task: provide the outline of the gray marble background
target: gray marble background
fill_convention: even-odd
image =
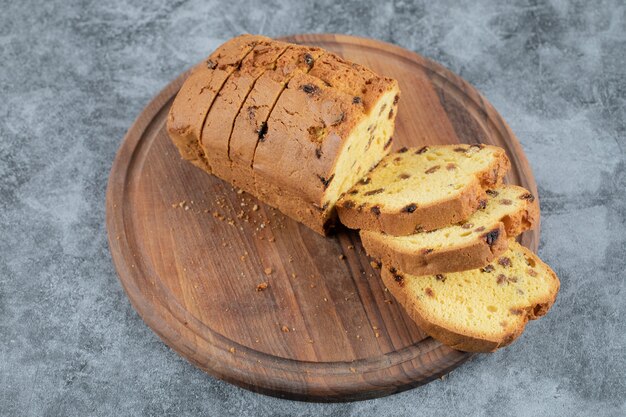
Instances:
[[[0,415],[84,416],[89,415],[306,415],[389,416],[393,415],[606,416],[626,415],[626,128],[626,9],[621,1],[475,1],[457,2],[313,1],[300,4],[275,1],[151,1],[1,1],[0,9]],[[386,398],[356,403],[327,405],[292,402],[255,394],[209,377],[168,349],[146,326],[131,307],[117,279],[108,250],[104,222],[104,197],[109,169],[125,131],[148,101],[176,75],[208,54],[219,42],[244,31],[274,36],[306,32],[335,32],[366,36],[392,42],[439,61],[477,86],[504,116],[521,141],[537,176],[543,213],[541,255],[562,278],[562,291],[552,311],[542,320],[530,324],[524,336],[508,349],[480,357],[429,385]]]

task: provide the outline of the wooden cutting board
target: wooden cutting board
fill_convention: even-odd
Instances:
[[[472,356],[449,348],[426,336],[406,315],[380,282],[379,271],[372,268],[355,232],[344,230],[329,238],[322,237],[218,179],[208,175],[182,160],[165,132],[165,118],[173,99],[186,77],[186,72],[173,81],[146,106],[126,135],[112,167],[107,190],[106,217],[111,253],[121,282],[131,302],[145,322],[175,351],[213,376],[264,394],[309,401],[347,401],[383,396],[423,384],[446,374]],[[295,35],[285,40],[322,47],[398,80],[402,93],[395,135],[394,147],[454,143],[483,143],[503,146],[513,164],[507,182],[527,187],[536,195],[536,184],[522,148],[502,118],[477,90],[442,66],[396,46],[377,41],[341,35]],[[536,251],[539,233],[538,229],[522,236],[522,243]],[[268,282],[266,290],[257,291],[258,284]]]

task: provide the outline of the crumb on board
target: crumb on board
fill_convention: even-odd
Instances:
[[[269,284],[267,281],[265,281],[260,283],[259,283],[256,288],[257,293],[258,292],[263,291],[268,288]]]
[[[182,208],[185,210],[189,210],[189,206],[186,200],[184,200],[177,203],[173,203],[172,206],[174,208]],[[193,203],[193,201],[190,202]]]
[[[273,273],[273,269],[270,267],[268,267],[264,269],[265,276],[266,275],[271,275]]]
[[[347,259],[345,258],[347,257],[343,254],[341,254],[337,257],[341,260]]]
[[[281,327],[281,331],[286,333],[290,332],[290,330],[288,326],[284,325]]]
[[[235,347],[230,347],[229,351],[231,354],[235,354],[236,350]]]

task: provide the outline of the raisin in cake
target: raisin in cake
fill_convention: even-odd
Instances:
[[[406,274],[391,266],[383,266],[382,277],[386,286],[412,319],[430,336],[455,349],[473,352],[489,352],[509,344],[522,333],[528,320],[533,320],[545,315],[554,302],[560,286],[559,280],[553,271],[529,250],[512,241],[508,250],[498,257],[497,261],[479,269],[443,274],[420,276]]]
[[[538,202],[530,192],[520,186],[507,185],[487,191],[486,204],[463,222],[429,232],[423,232],[405,236],[394,236],[372,231],[360,231],[363,246],[368,254],[388,265],[393,265],[404,272],[415,275],[421,275],[460,271],[481,267],[491,262],[508,249],[508,238],[515,237],[521,233],[532,228],[538,220],[539,214]]]
[[[346,193],[337,205],[341,222],[350,228],[376,231],[398,236],[436,229],[465,220],[485,203],[487,189],[499,186],[510,164],[503,149],[494,146],[476,145],[436,145],[414,149],[403,148],[399,152],[387,156],[357,184]]]

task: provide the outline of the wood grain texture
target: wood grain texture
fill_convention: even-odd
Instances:
[[[170,104],[188,73],[184,73],[171,83],[145,108],[126,135],[110,172],[106,205],[110,249],[121,282],[134,308],[167,345],[209,374],[257,392],[306,401],[347,401],[383,396],[423,384],[446,373],[470,358],[471,354],[455,351],[426,336],[407,316],[382,285],[378,271],[372,268],[355,232],[343,230],[331,238],[322,237],[218,179],[208,175],[181,159],[165,132],[165,120]],[[372,40],[340,35],[293,35],[287,41],[320,46],[398,80],[402,91],[394,147],[444,143],[486,143],[505,147],[513,167],[506,180],[537,192],[533,175],[518,141],[494,108],[468,83],[434,62],[396,46]],[[522,243],[536,251],[539,229],[522,235]],[[257,291],[258,284],[268,282],[266,290]]]

